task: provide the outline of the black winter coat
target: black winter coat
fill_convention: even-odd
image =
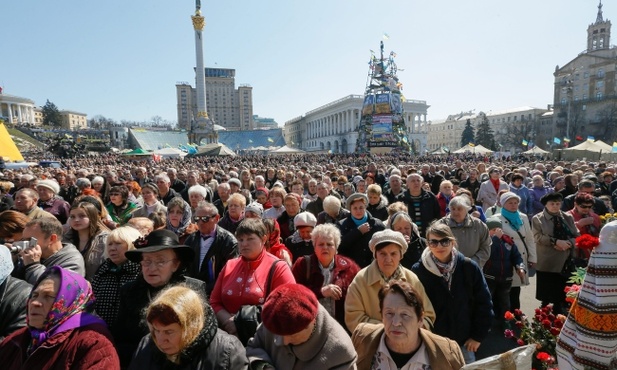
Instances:
[[[413,221],[417,224],[420,229],[420,233],[422,237],[425,237],[426,230],[433,221],[441,218],[440,214],[441,210],[439,204],[435,195],[422,189],[420,197],[420,213],[421,215],[419,220],[416,219],[413,202],[409,191],[405,192],[404,202],[407,206],[409,215]],[[418,224],[419,221],[422,224]]]
[[[338,249],[338,253],[351,259],[362,268],[366,267],[372,263],[373,256],[369,248],[369,242],[375,232],[384,230],[385,228],[384,224],[379,219],[375,218],[368,214],[368,222],[370,226],[370,230],[364,234],[361,233],[352,219],[351,213],[347,218],[339,222],[338,225],[342,238]]]
[[[16,330],[26,326],[26,314],[27,302],[32,286],[23,280],[9,276],[0,286],[0,342],[7,336]]]

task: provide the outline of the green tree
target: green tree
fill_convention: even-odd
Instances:
[[[43,125],[48,126],[62,127],[62,118],[58,108],[55,104],[47,100],[45,104],[42,108],[43,121]]]
[[[470,119],[467,119],[465,127],[462,134],[461,143],[461,147],[462,147],[474,141],[474,128],[472,124]]]
[[[476,130],[475,143],[477,145],[482,145],[485,147],[494,151],[497,150],[494,136],[494,132],[490,125],[489,121],[485,113],[480,112],[479,116],[480,120]]]

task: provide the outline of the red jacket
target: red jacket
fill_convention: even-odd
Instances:
[[[446,214],[446,210],[448,207],[449,202],[444,195],[440,192],[436,195],[436,197],[440,207],[440,215],[441,217],[445,217],[447,213]],[[450,200],[452,199],[452,195],[451,194]]]
[[[9,335],[0,345],[0,363],[3,370],[28,370],[32,369],[43,370],[120,370],[119,358],[112,343],[111,335],[106,326],[97,324],[93,325],[69,330],[56,334],[34,351],[31,355],[27,357],[26,352],[31,340],[30,333],[27,328],[23,328]]]

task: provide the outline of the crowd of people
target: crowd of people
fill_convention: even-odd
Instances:
[[[579,234],[600,235],[605,214],[612,214],[617,200],[617,167],[603,162],[514,161],[469,155],[439,159],[401,155],[366,156],[318,155],[272,157],[248,156],[133,162],[113,154],[63,161],[64,169],[36,168],[2,172],[0,185],[0,312],[0,361],[10,369],[86,369],[457,369],[476,360],[476,353],[491,330],[501,330],[505,312],[520,309],[520,289],[536,277],[536,298],[558,314],[567,314],[565,264],[572,258],[585,267],[593,255],[575,245]]]

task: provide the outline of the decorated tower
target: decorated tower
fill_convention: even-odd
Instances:
[[[203,51],[203,42],[202,35],[205,24],[205,20],[201,13],[201,0],[196,0],[196,9],[195,14],[191,17],[195,33],[196,61],[196,99],[197,111],[192,120],[188,138],[190,143],[199,144],[203,139],[207,144],[218,143],[218,135],[214,128],[214,123],[209,117],[207,112],[206,103],[205,69]]]
[[[380,54],[378,58],[372,51],[369,66],[369,70],[363,104],[356,148],[356,152],[361,153],[375,152],[384,153],[393,151],[410,152],[411,148],[406,132],[406,126],[404,120],[403,107],[404,97],[401,92],[402,86],[397,76],[397,67],[394,61],[397,53],[391,52],[385,58],[383,40],[380,45]]]

